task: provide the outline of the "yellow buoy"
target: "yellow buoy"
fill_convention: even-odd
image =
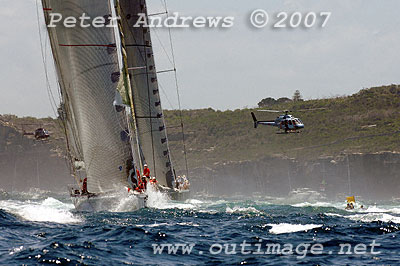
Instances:
[[[355,203],[355,197],[353,196],[349,197],[346,198],[348,203]]]

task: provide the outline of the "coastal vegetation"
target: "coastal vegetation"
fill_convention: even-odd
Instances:
[[[400,152],[400,87],[396,85],[389,85],[361,90],[353,95],[322,99],[304,100],[295,100],[286,97],[273,101],[273,98],[265,98],[263,108],[229,110],[223,111],[211,109],[183,110],[182,116],[185,132],[185,141],[189,167],[205,166],[232,161],[254,160],[267,156],[275,156],[295,158],[299,160],[305,160],[323,156],[333,156],[343,153],[372,153],[386,151]],[[22,133],[28,134],[39,127],[43,127],[51,132],[51,138],[49,142],[53,149],[61,150],[65,148],[63,133],[59,120],[50,118],[37,119],[32,117],[19,118],[13,115],[1,115],[0,120],[1,125],[13,128]],[[250,112],[254,111],[259,120],[274,120],[278,114],[256,111],[265,108],[280,110],[290,110],[292,115],[301,119],[305,123],[305,128],[301,133],[277,134],[277,128],[262,126],[254,128]],[[185,167],[181,129],[180,114],[179,110],[164,110],[172,158],[178,171]],[[1,146],[8,145],[13,136],[2,136]]]
[[[305,128],[301,133],[277,134],[277,127],[261,126],[254,128],[250,112],[254,110],[259,120],[274,120],[278,114],[256,111],[261,108],[220,111],[211,109],[193,110],[186,110],[182,111],[186,135],[186,140],[189,162],[192,167],[220,162],[246,160],[252,160],[266,156],[281,156],[305,160],[323,156],[334,156],[344,152],[359,153],[371,153],[385,151],[395,151],[400,152],[400,87],[396,85],[384,86],[364,89],[350,96],[299,101],[287,100],[269,107],[278,110],[291,110],[292,115],[301,119],[305,123]],[[176,161],[181,162],[182,147],[180,130],[179,111],[164,111],[169,128],[168,130],[172,153],[180,159]]]

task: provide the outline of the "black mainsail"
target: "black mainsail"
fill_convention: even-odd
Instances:
[[[123,52],[126,56],[129,72],[129,78],[133,96],[133,104],[141,156],[143,163],[147,163],[151,170],[153,175],[157,177],[159,184],[165,186],[172,188],[174,177],[173,167],[171,162],[165,123],[161,104],[155,63],[150,33],[150,28],[141,26],[139,27],[134,27],[141,14],[145,14],[147,19],[147,8],[145,0],[117,0],[118,11],[121,21],[121,37],[124,43]]]

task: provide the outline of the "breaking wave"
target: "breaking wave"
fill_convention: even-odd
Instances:
[[[306,232],[313,229],[322,227],[322,225],[310,224],[306,224],[304,225],[300,224],[280,223],[278,224],[267,224],[267,226],[271,226],[272,227],[269,231],[269,233],[274,234],[283,234],[287,233],[302,232],[300,231]]]
[[[25,220],[36,222],[43,222],[66,223],[77,223],[82,222],[81,218],[71,212],[74,208],[73,204],[64,203],[52,197],[48,197],[48,198],[36,201],[30,200],[25,201],[15,200],[8,200],[0,201],[0,208],[10,213],[20,217]]]

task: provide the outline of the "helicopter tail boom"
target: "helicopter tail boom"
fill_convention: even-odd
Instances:
[[[257,128],[258,124],[257,118],[256,117],[254,113],[252,111],[251,113],[254,123],[254,128]]]
[[[253,120],[254,124],[254,128],[257,128],[259,124],[260,125],[275,126],[277,126],[276,122],[272,120],[268,121],[261,121],[257,120],[257,119],[254,113],[252,111],[251,113]]]

